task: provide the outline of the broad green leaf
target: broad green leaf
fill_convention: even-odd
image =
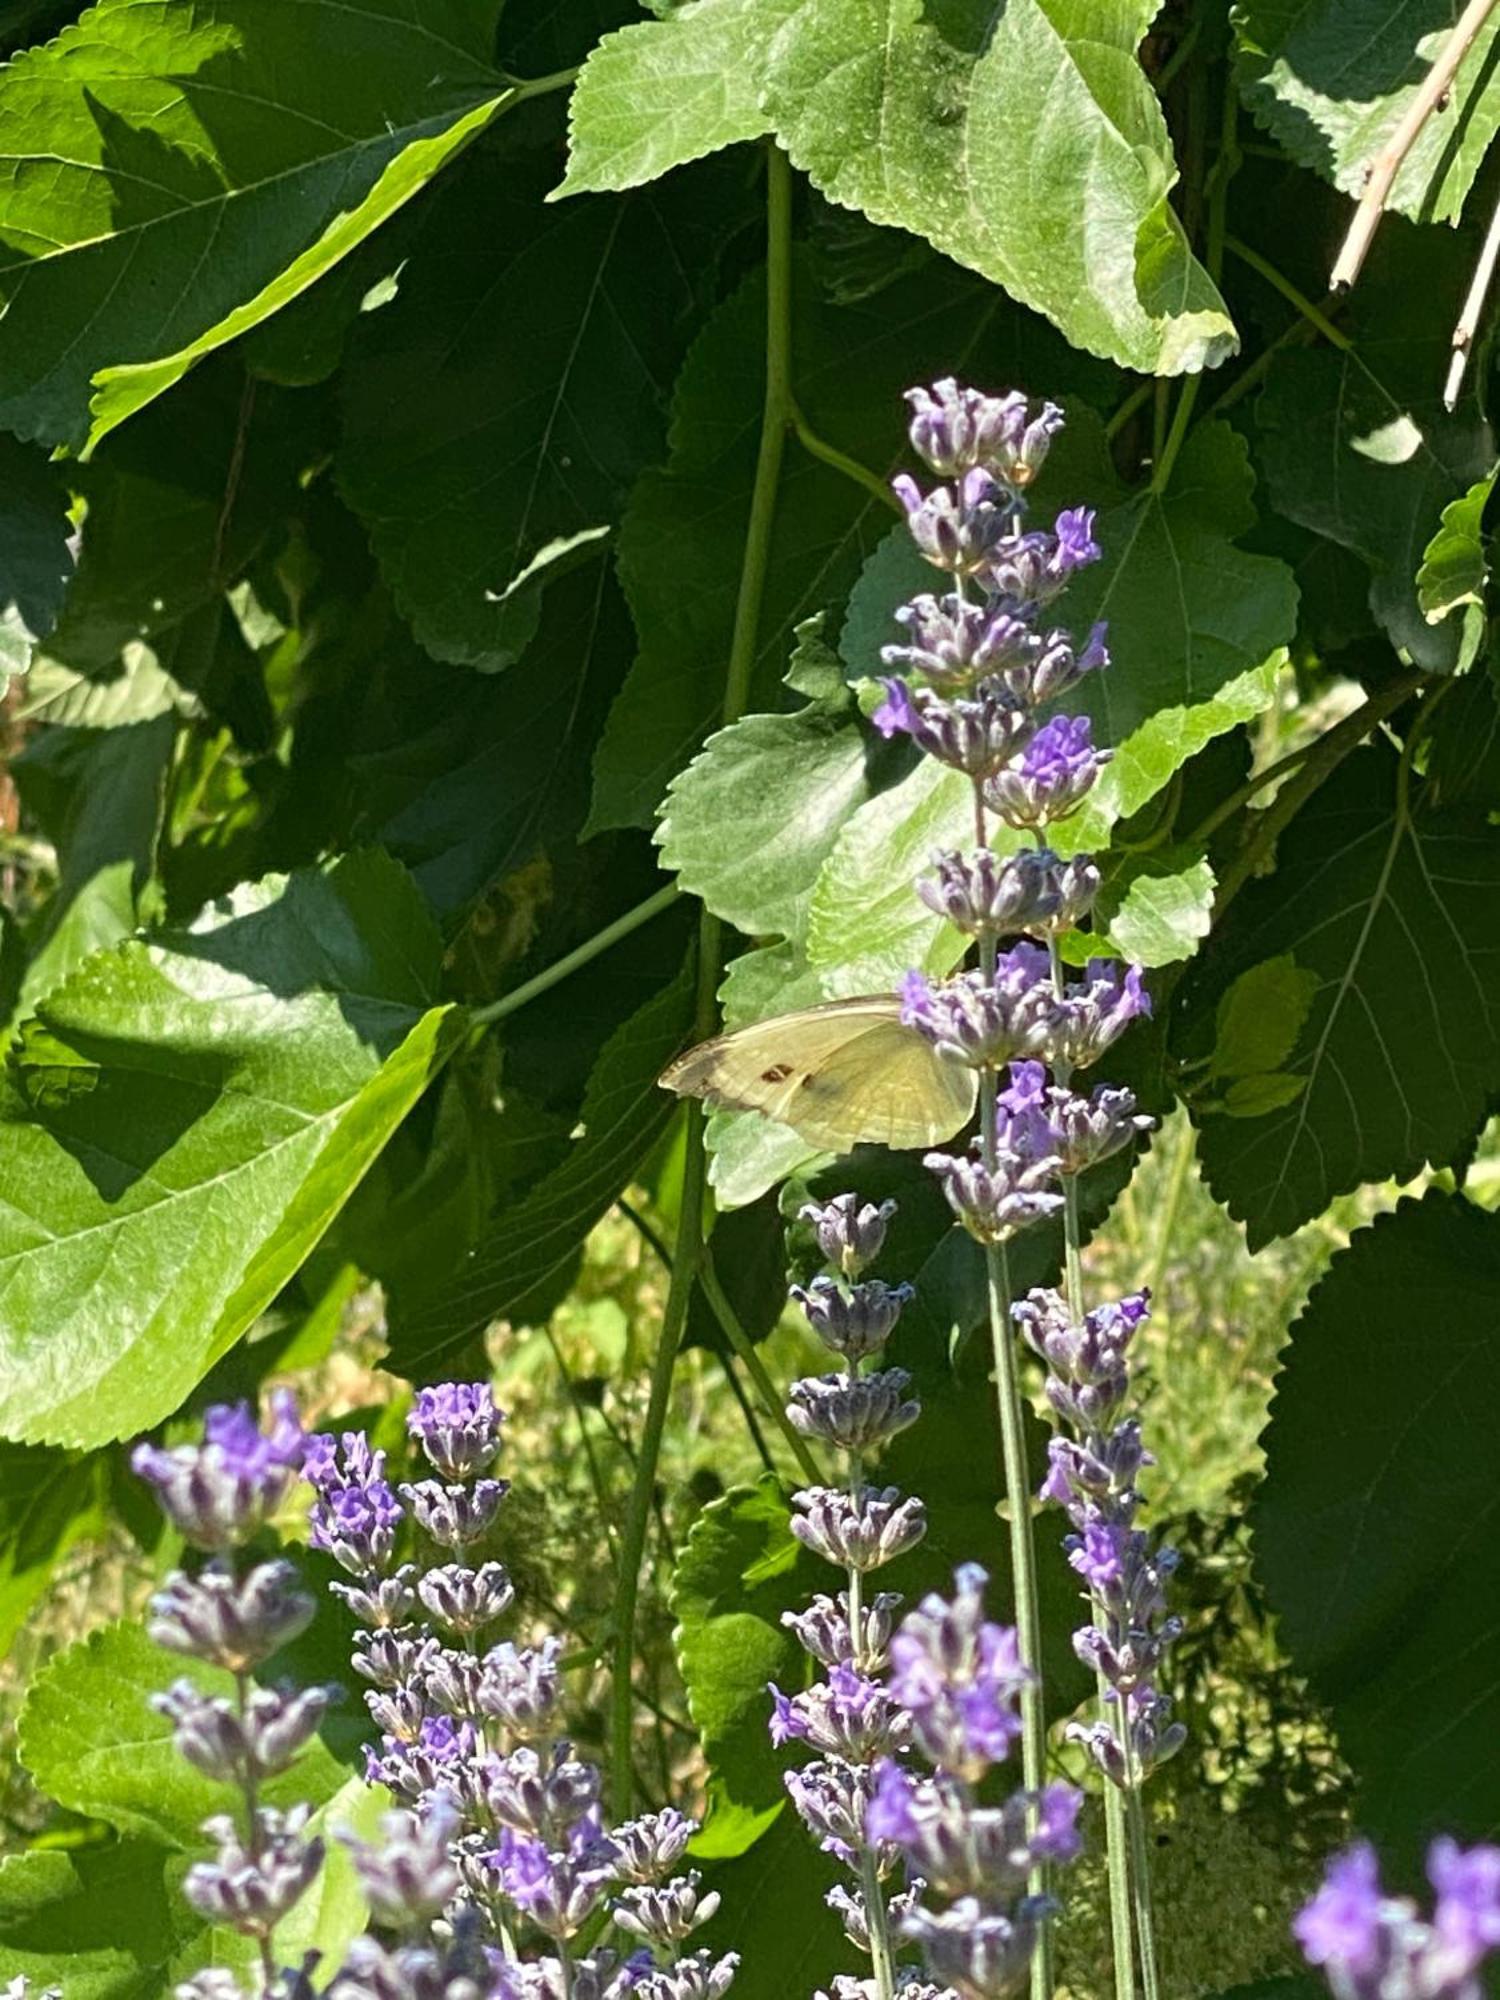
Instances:
[[[1433,523],[1447,506],[1492,470],[1496,450],[1488,427],[1470,396],[1451,415],[1442,407],[1441,392],[1451,344],[1446,316],[1420,310],[1417,301],[1461,295],[1472,250],[1465,239],[1392,224],[1383,229],[1341,322],[1354,345],[1338,349],[1326,345],[1278,354],[1256,406],[1262,462],[1272,501],[1283,516],[1356,552],[1371,569],[1370,607],[1393,643],[1419,667],[1449,672],[1461,656],[1459,620],[1434,627],[1423,614],[1415,581]]]
[[[1363,1181],[1410,1178],[1424,1165],[1451,1161],[1472,1133],[1500,1079],[1500,1048],[1494,1031],[1500,1003],[1500,952],[1473,913],[1500,890],[1500,831],[1469,810],[1404,809],[1398,799],[1397,755],[1383,744],[1357,752],[1304,808],[1281,839],[1275,876],[1244,888],[1207,951],[1200,954],[1184,996],[1183,1047],[1211,1048],[1220,1000],[1247,969],[1289,954],[1316,987],[1295,1045],[1273,1067],[1306,1080],[1297,1097],[1260,1117],[1209,1121],[1200,1134],[1200,1154],[1210,1189],[1246,1227],[1251,1249],[1290,1232]]]
[[[1241,93],[1257,119],[1299,163],[1319,173],[1351,196],[1361,192],[1370,167],[1399,125],[1454,24],[1450,9],[1434,10],[1422,0],[1320,0],[1240,0],[1234,11]],[[1494,82],[1494,48],[1500,25],[1492,18],[1481,27],[1444,98],[1426,119],[1403,163],[1384,206],[1421,221],[1455,221],[1500,121],[1500,93]]]
[[[835,1974],[851,1965],[851,1949],[825,1899],[827,1891],[848,1878],[845,1870],[821,1852],[796,1814],[787,1808],[753,1847],[731,1860],[707,1863],[704,1886],[717,1891],[722,1899],[713,1920],[694,1936],[694,1946],[714,1953],[737,1952],[742,1962],[733,1989],[746,2000],[779,2000],[829,1989]]]
[[[636,483],[620,532],[619,567],[640,637],[640,650],[595,754],[595,801],[588,831],[651,823],[668,784],[720,720],[754,477],[763,394],[765,333],[763,284],[757,274],[718,309],[688,354],[674,393],[668,462]],[[809,262],[799,259],[794,271],[793,370],[801,410],[819,435],[876,471],[890,470],[903,443],[901,392],[916,376],[961,369],[973,379],[1017,384],[1037,392],[1099,379],[1036,320],[1011,310],[990,288],[945,265],[906,279],[857,304],[838,306],[818,293]],[[770,555],[748,706],[774,709],[797,625],[840,599],[889,525],[887,512],[865,486],[806,454],[789,440],[777,492]]]
[[[1243,442],[1222,423],[1193,433],[1163,495],[1122,490],[1103,451],[1100,426],[1089,411],[1073,409],[1068,438],[1039,484],[1039,518],[1053,507],[1085,501],[1100,508],[1095,533],[1105,556],[1077,578],[1056,613],[1080,634],[1098,617],[1108,621],[1112,665],[1080,685],[1068,706],[1092,713],[1097,741],[1117,748],[1085,811],[1054,829],[1055,844],[1068,854],[1103,847],[1116,820],[1139,810],[1212,738],[1261,712],[1271,701],[1296,619],[1296,588],[1286,564],[1234,545],[1254,525],[1253,481]],[[890,987],[909,966],[943,971],[958,961],[963,941],[918,903],[911,886],[934,850],[972,842],[972,789],[960,775],[927,763],[853,813],[839,834],[813,889],[806,953],[830,992],[847,995]],[[879,649],[896,632],[893,611],[931,576],[899,530],[872,558],[854,591],[840,646],[849,672],[860,679],[880,671]],[[1014,846],[1015,836],[997,827],[992,844]]]
[[[435,1001],[440,941],[407,876],[374,851],[239,889],[188,928],[128,943],[90,959],[20,1029],[0,1103],[0,1426],[15,1438],[95,1444],[147,1427],[169,1413],[298,1268],[448,1053],[461,1019]]]
[[[98,1464],[51,1448],[0,1442],[0,1648],[9,1648],[36,1598],[47,1588],[58,1561],[76,1540],[101,1530],[105,1519],[99,1497]]]
[[[1209,933],[1216,880],[1209,862],[1200,855],[1165,854],[1147,856],[1121,880],[1112,881],[1100,915],[1107,938],[1127,957],[1149,968],[1190,958]]]
[[[1492,1528],[1494,1485],[1486,1444],[1500,1422],[1500,1381],[1492,1364],[1494,1323],[1500,1310],[1500,1219],[1458,1197],[1433,1192],[1360,1229],[1333,1261],[1293,1329],[1265,1436],[1266,1472],[1252,1514],[1256,1566],[1295,1666],[1329,1710],[1340,1748],[1358,1778],[1357,1824],[1377,1842],[1394,1876],[1415,1865],[1432,1831],[1492,1840],[1500,1830],[1500,1766],[1480,1749],[1500,1730],[1500,1554]]]
[[[702,1857],[729,1858],[753,1843],[786,1799],[782,1778],[788,1758],[769,1743],[767,1682],[775,1681],[789,1694],[802,1687],[809,1664],[797,1640],[781,1622],[782,1612],[799,1608],[826,1582],[820,1565],[790,1533],[788,1506],[779,1480],[768,1475],[754,1486],[733,1488],[701,1513],[672,1572],[671,1607],[677,1622],[673,1638],[691,1715],[709,1768],[710,1810],[694,1851]]]
[[[302,291],[411,196],[509,101],[511,91],[487,61],[497,8],[486,0],[303,0],[273,8],[251,0],[103,0],[52,43],[16,58],[0,80],[0,111],[10,139],[6,171],[0,181],[0,227],[10,254],[1,270],[0,423],[48,443],[90,444],[175,382],[201,357],[248,330]]]
[[[68,1851],[37,1849],[0,1861],[0,1978],[28,1977],[34,1990],[61,1985],[70,2000],[165,2000],[175,1987],[206,1966],[222,1966],[252,1980],[257,1962],[254,1941],[205,1923],[184,1900],[180,1885],[190,1857],[134,1838]],[[321,1876],[277,1928],[278,1949],[293,1964],[305,1950],[317,1950],[325,1964],[338,1964],[350,1940],[364,1929],[368,1915],[348,1851],[330,1834],[344,1825],[372,1839],[385,1794],[353,1778],[312,1821],[328,1841],[327,1857]]]
[[[393,302],[363,324],[342,373],[345,423],[338,464],[341,489],[365,522],[394,596],[425,647],[439,658],[493,668],[513,661],[536,625],[536,591],[558,566],[588,552],[614,526],[633,480],[661,451],[662,408],[680,360],[710,252],[705,199],[692,187],[546,209],[539,206],[542,179],[509,157],[477,157],[431,210]],[[731,191],[716,180],[715,226],[722,229]]]
[[[1220,1108],[1231,1117],[1250,1118],[1260,1117],[1294,1103],[1308,1086],[1306,1076],[1277,1072],[1263,1072],[1238,1077],[1232,1081],[1224,1094]]]
[[[691,1017],[692,982],[689,969],[627,1021],[606,1044],[591,1075],[580,1118],[582,1130],[565,1158],[521,1199],[494,1216],[456,1274],[410,1298],[393,1300],[391,1331],[393,1362],[403,1373],[422,1380],[496,1321],[525,1308],[528,1298],[568,1268],[587,1234],[614,1202],[671,1120],[675,1100],[656,1083],[662,1069],[683,1044]]]
[[[1469,803],[1484,810],[1500,809],[1500,710],[1492,662],[1479,664],[1456,679],[1431,717],[1427,767],[1428,783],[1437,802],[1444,804]]]
[[[1495,480],[1492,473],[1443,509],[1440,526],[1424,550],[1416,581],[1419,606],[1429,623],[1440,623],[1455,609],[1466,604],[1483,605],[1488,566],[1481,522]]]
[[[57,621],[72,572],[66,491],[56,471],[41,453],[9,438],[0,439],[0,686],[5,676],[25,672],[36,646]]]
[[[1259,1072],[1276,1070],[1292,1053],[1321,985],[1317,973],[1300,966],[1289,953],[1262,961],[1240,974],[1219,1001],[1215,1023],[1215,1040],[1208,1074],[1218,1077],[1249,1077]]]
[[[750,715],[714,736],[669,787],[656,837],[664,867],[677,871],[682,886],[747,935],[798,933],[817,873],[842,823],[869,795],[868,763],[874,746],[861,725],[837,655],[817,652],[816,632],[803,628],[790,682],[810,699],[792,714]]]
[[[760,99],[767,40],[790,9],[791,0],[690,0],[657,20],[634,23],[604,38],[588,56],[570,99],[568,169],[556,195],[632,188],[732,143],[756,139],[771,129]]]
[[[916,0],[799,0],[773,38],[766,59],[765,105],[790,156],[829,200],[915,233],[1052,320],[1074,345],[1143,372],[1169,376],[1215,365],[1235,350],[1236,334],[1214,285],[1194,257],[1168,197],[1177,176],[1165,120],[1135,52],[1147,22],[1135,0],[1104,0],[1082,9],[1065,0],[1013,0],[999,11],[949,9],[935,17]]]
[[[194,1852],[202,1850],[201,1824],[209,1815],[232,1808],[236,1790],[199,1773],[173,1746],[171,1722],[150,1707],[150,1696],[184,1676],[207,1695],[232,1697],[235,1683],[229,1673],[164,1652],[150,1640],[139,1623],[131,1620],[103,1627],[49,1660],[28,1689],[18,1726],[19,1757],[42,1791],[69,1809],[108,1824],[115,1832]],[[265,1802],[281,1808],[304,1800],[320,1807],[340,1789],[349,1774],[316,1737],[291,1768],[266,1782]]]

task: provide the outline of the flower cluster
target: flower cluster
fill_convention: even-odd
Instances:
[[[697,1823],[669,1808],[606,1828],[598,1768],[575,1757],[561,1727],[562,1661],[556,1639],[522,1647],[492,1635],[515,1595],[506,1568],[483,1551],[508,1485],[492,1475],[504,1423],[487,1385],[445,1384],[419,1392],[407,1428],[431,1475],[396,1483],[363,1433],[304,1436],[289,1399],[278,1399],[265,1432],[247,1407],[209,1411],[204,1443],[169,1451],[142,1445],[134,1459],[176,1527],[211,1558],[196,1575],[174,1574],[153,1602],[151,1633],[164,1646],[230,1671],[233,1698],[181,1680],[155,1698],[183,1755],[205,1774],[238,1787],[243,1807],[204,1824],[217,1852],[187,1870],[183,1893],[206,1918],[258,1941],[265,1993],[311,1996],[310,1967],[277,1966],[274,1930],[315,1880],[325,1853],[305,1805],[278,1812],[258,1802],[262,1781],[287,1768],[316,1731],[336,1689],[253,1686],[250,1675],[311,1620],[316,1606],[284,1559],[237,1569],[233,1555],[286,1499],[299,1472],[312,1490],[308,1538],[345,1572],[332,1586],[360,1621],[351,1657],[380,1739],[367,1753],[367,1775],[396,1798],[374,1842],[343,1832],[375,1928],[354,1941],[324,1990],[342,2000],[722,2000],[738,1961],[687,1947],[719,1902],[682,1863]],[[234,1978],[215,1968],[181,1989],[182,2000],[245,2000]],[[579,1943],[586,1926],[595,1940],[609,1919],[620,1937],[617,1949]]]
[[[1428,1850],[1427,1873],[1436,1898],[1430,1920],[1422,1918],[1412,1900],[1387,1894],[1380,1884],[1377,1856],[1364,1842],[1333,1859],[1321,1887],[1294,1920],[1293,1931],[1308,1962],[1322,1970],[1337,2000],[1479,2000],[1485,1988],[1479,1974],[1486,1960],[1500,1951],[1500,1846],[1480,1845],[1464,1850],[1450,1839],[1438,1838]]]

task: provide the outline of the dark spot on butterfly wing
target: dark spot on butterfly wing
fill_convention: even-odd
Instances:
[[[761,1073],[761,1081],[768,1084],[775,1084],[785,1081],[792,1073],[792,1066],[782,1063],[773,1065]]]

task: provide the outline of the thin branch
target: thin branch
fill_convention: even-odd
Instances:
[[[1324,311],[1310,300],[1273,263],[1234,235],[1225,234],[1224,247],[1261,276],[1306,319],[1313,329],[1337,348],[1348,352],[1354,344],[1351,338],[1335,325]]]
[[[1453,353],[1443,393],[1444,407],[1451,412],[1456,406],[1477,332],[1479,321],[1500,255],[1500,197],[1498,199],[1476,264],[1470,288],[1453,334]]]
[[[1362,194],[1331,275],[1330,284],[1335,289],[1352,285],[1362,269],[1397,175],[1429,119],[1448,96],[1458,68],[1497,4],[1497,0],[1469,0],[1392,136],[1373,161]]]
[[[798,405],[794,401],[790,408],[790,421],[793,432],[801,446],[812,456],[845,475],[899,515],[901,511],[900,503],[886,482],[870,469],[828,442],[815,432]]]
[[[487,1027],[514,1013],[668,908],[679,894],[676,882],[671,882],[594,934],[582,944],[528,981],[473,1013],[471,1019],[475,1027]]]

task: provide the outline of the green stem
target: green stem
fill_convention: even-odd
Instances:
[[[547,74],[535,79],[519,79],[514,81],[513,104],[549,94],[570,87],[580,74],[581,64]]]
[[[1151,482],[1151,491],[1159,495],[1165,490],[1174,464],[1186,436],[1201,381],[1201,375],[1194,374],[1187,377],[1179,393],[1169,430],[1156,461]]]
[[[486,1027],[507,1017],[556,985],[671,906],[679,894],[676,882],[668,883],[528,981],[473,1012],[471,1022],[476,1027]]]
[[[1131,419],[1154,394],[1155,385],[1153,380],[1149,379],[1141,383],[1124,398],[1106,423],[1104,434],[1106,442],[1111,442]]]
[[[885,1897],[876,1869],[874,1854],[868,1846],[862,1850],[861,1865],[862,1888],[870,1940],[872,1965],[877,2000],[895,2000],[895,1974]]]
[[[900,504],[886,482],[872,470],[826,441],[813,430],[800,408],[793,402],[790,408],[791,427],[798,441],[810,455],[845,475],[899,515],[901,511]]]
[[[1224,236],[1224,247],[1272,286],[1308,323],[1320,335],[1341,351],[1351,351],[1354,345],[1353,340],[1336,326],[1322,309],[1307,298],[1305,294],[1273,264],[1260,253],[1231,233]]]
[[[1154,1935],[1150,1866],[1143,1789],[1131,1742],[1127,1718],[1121,1713],[1120,1732],[1127,1781],[1123,1799],[1130,1841],[1136,1930],[1139,1945],[1144,2000],[1159,2000],[1159,1986]]]
[[[705,1250],[698,1275],[704,1294],[735,1354],[750,1375],[766,1413],[777,1426],[808,1484],[822,1484],[822,1474],[804,1439],[787,1418],[783,1401],[778,1395],[753,1343],[741,1324],[721,1284],[709,1253]]]
[[[703,1105],[694,1098],[687,1105],[683,1189],[667,1299],[623,1531],[618,1579],[611,1698],[612,1810],[628,1817],[634,1792],[632,1674],[635,1615],[658,1464],[676,1360],[694,1284],[703,1255],[706,1178]],[[739,719],[747,706],[755,660],[782,456],[791,407],[791,176],[786,157],[771,145],[767,157],[767,264],[766,388],[760,440],[720,720],[726,725]],[[700,914],[695,1028],[700,1039],[713,1033],[722,934],[719,920],[705,907]]]
[[[253,1765],[244,1769],[242,1789],[246,1812],[246,1852],[253,1860],[259,1857],[262,1845],[259,1818],[259,1781]],[[261,1972],[263,2000],[268,2000],[278,1979],[272,1932],[263,1932],[256,1939]],[[248,1716],[250,1684],[249,1672],[241,1671],[235,1674],[236,1707],[242,1730]]]

